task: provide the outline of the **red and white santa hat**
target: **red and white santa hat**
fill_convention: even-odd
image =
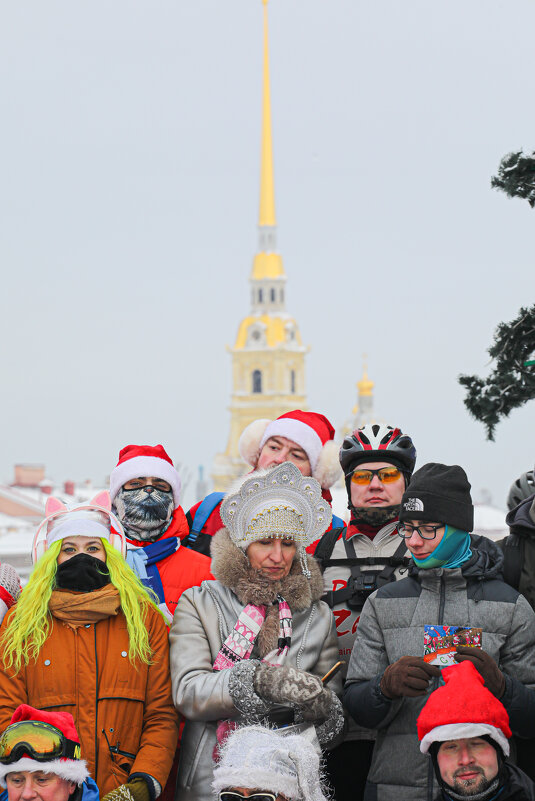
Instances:
[[[161,444],[153,446],[128,445],[120,451],[118,463],[110,475],[110,493],[112,501],[125,483],[133,479],[141,477],[155,477],[167,481],[172,487],[175,506],[179,505],[180,499],[181,479],[170,458]]]
[[[0,763],[0,786],[6,787],[5,777],[8,773],[25,771],[34,772],[41,771],[54,774],[65,780],[81,785],[90,775],[85,760],[80,758],[80,740],[76,730],[73,716],[69,713],[60,711],[52,712],[37,709],[22,703],[15,711],[11,719],[10,725],[5,729],[0,738],[0,744],[6,737],[13,738],[17,731],[16,727],[11,730],[11,725],[27,721],[37,723],[45,723],[58,729],[61,733],[71,744],[74,753],[74,757],[61,757],[44,761],[39,761],[24,753],[19,759],[9,764]],[[25,743],[27,738],[21,733],[21,743]]]
[[[319,413],[294,410],[280,416],[276,420],[260,419],[254,421],[243,430],[239,442],[239,452],[245,462],[256,468],[260,451],[269,438],[279,436],[284,437],[296,443],[305,451],[311,465],[312,475],[320,484],[323,489],[329,489],[341,474],[338,454],[339,448],[334,442],[335,430],[327,418]]]
[[[431,745],[436,742],[488,736],[499,745],[505,756],[509,755],[509,739],[512,735],[507,711],[503,705],[484,685],[484,679],[469,659],[459,664],[445,668],[441,672],[446,684],[433,692],[418,717],[417,726],[421,753],[427,753]]]

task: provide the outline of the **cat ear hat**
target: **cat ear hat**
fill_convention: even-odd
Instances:
[[[99,492],[91,501],[67,506],[59,499],[51,496],[47,500],[45,510],[45,518],[39,526],[34,537],[32,549],[32,560],[34,564],[54,542],[70,536],[98,537],[107,541],[125,557],[126,553],[126,542],[123,528],[119,520],[111,511],[111,501],[109,491]]]

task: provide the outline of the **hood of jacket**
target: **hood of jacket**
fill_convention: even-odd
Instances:
[[[319,567],[314,559],[307,555],[307,563],[312,577],[308,580],[302,572],[299,557],[294,559],[289,574],[279,581],[273,581],[263,576],[259,570],[252,568],[245,553],[233,543],[227,530],[222,529],[213,536],[211,548],[212,564],[212,573],[222,584],[233,592],[242,604],[265,605],[273,605],[279,593],[286,600],[292,612],[304,611],[323,596],[323,579]]]
[[[496,579],[502,578],[504,558],[501,548],[495,543],[487,537],[471,534],[471,545],[472,555],[461,567],[462,574],[467,578],[478,581]],[[409,575],[416,578],[429,571],[419,568],[412,562],[409,568]]]
[[[510,533],[522,537],[531,538],[535,538],[535,497],[531,497],[526,499],[508,513],[506,517],[506,523],[510,528]]]

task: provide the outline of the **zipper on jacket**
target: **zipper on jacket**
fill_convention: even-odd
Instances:
[[[442,574],[440,581],[440,591],[439,602],[438,625],[443,625],[443,621],[445,601],[445,582]]]
[[[440,579],[439,605],[438,616],[438,621],[437,625],[443,625],[445,601],[445,586],[444,576],[442,575]],[[428,793],[427,791],[428,801],[433,801],[434,768],[432,760],[430,758],[428,768]],[[440,678],[432,678],[432,689],[433,691],[438,688]]]
[[[298,653],[296,657],[296,668],[300,666],[302,654],[306,645],[306,641],[311,624],[316,611],[316,606],[314,603],[311,608],[310,612],[305,628],[305,630],[303,634],[302,643],[299,649]]]
[[[96,628],[96,624],[93,624],[94,634],[95,667],[95,680],[96,684],[95,697],[95,780],[98,774],[98,691],[99,681],[98,660],[97,647]]]

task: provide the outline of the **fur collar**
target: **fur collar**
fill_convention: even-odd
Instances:
[[[319,567],[314,559],[307,555],[307,563],[312,576],[309,581],[302,572],[299,559],[294,560],[289,574],[280,581],[273,582],[263,576],[258,570],[252,569],[244,552],[233,543],[227,530],[222,528],[212,539],[211,550],[213,575],[225,586],[232,590],[242,604],[267,605],[273,604],[279,592],[288,603],[292,612],[303,611],[323,596],[323,580]]]
[[[259,656],[264,657],[277,646],[279,632],[278,605],[274,603],[279,593],[284,597],[293,613],[307,609],[323,595],[323,578],[318,565],[312,557],[307,555],[307,562],[312,577],[309,581],[302,572],[299,558],[294,560],[289,574],[280,581],[273,582],[251,567],[245,553],[233,543],[227,530],[222,529],[213,536],[211,545],[212,573],[223,585],[231,590],[242,604],[267,605],[267,614],[258,636]]]

